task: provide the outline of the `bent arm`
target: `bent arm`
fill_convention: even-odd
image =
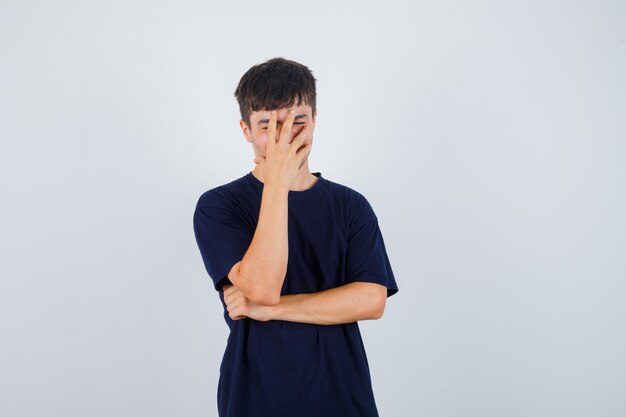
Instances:
[[[361,320],[375,320],[381,318],[385,309],[387,294],[387,288],[380,284],[365,282],[354,282],[342,286],[313,293],[282,295],[278,304],[268,307],[270,320],[281,320],[326,325],[349,323]]]
[[[283,187],[264,185],[262,196],[258,223],[251,243],[242,260],[234,265],[228,275],[229,280],[251,301],[258,304],[267,306],[276,305],[280,299],[280,293],[286,273],[288,258],[288,189]]]

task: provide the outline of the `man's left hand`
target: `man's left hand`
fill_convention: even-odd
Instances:
[[[234,285],[227,284],[223,286],[224,294],[224,300],[227,306],[227,310],[231,319],[236,320],[248,317],[260,321],[266,321],[271,320],[270,314],[272,306],[265,306],[256,304],[251,301]]]

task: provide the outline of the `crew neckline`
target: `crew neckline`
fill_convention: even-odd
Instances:
[[[324,180],[321,172],[312,172],[318,179],[311,187],[305,190],[299,190],[301,191],[293,190],[289,190],[288,195],[297,195],[302,196],[314,193],[318,189],[320,188],[320,182],[321,184]],[[264,183],[254,176],[251,171],[246,174],[246,176],[258,189],[262,190],[264,186]]]

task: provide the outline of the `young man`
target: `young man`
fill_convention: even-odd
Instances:
[[[282,58],[275,58],[251,68],[243,75],[235,92],[241,112],[240,127],[255,153],[255,169],[235,180],[204,192],[198,200],[193,217],[194,232],[204,264],[224,307],[224,317],[230,331],[220,369],[217,398],[219,417],[378,417],[367,358],[358,325],[358,320],[379,319],[383,315],[386,299],[398,290],[375,213],[366,198],[355,190],[322,177],[321,172],[311,173],[308,164],[317,113],[315,79],[307,66]]]

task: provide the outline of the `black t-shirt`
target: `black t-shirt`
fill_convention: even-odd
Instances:
[[[368,361],[357,322],[332,325],[322,325],[279,320],[259,321],[249,318],[232,321],[226,309],[222,286],[231,283],[227,275],[233,265],[242,259],[252,240],[257,224],[264,184],[250,172],[236,180],[204,192],[198,200],[193,218],[194,231],[204,264],[223,305],[225,319],[230,331],[221,364],[217,397],[219,417],[323,417],[378,417],[371,381]],[[281,295],[317,292],[358,281],[377,283],[387,287],[388,298],[398,291],[376,216],[370,204],[362,194],[348,187],[325,179],[317,172],[318,179],[311,188],[301,191],[288,191],[288,231],[289,253],[287,270]]]

